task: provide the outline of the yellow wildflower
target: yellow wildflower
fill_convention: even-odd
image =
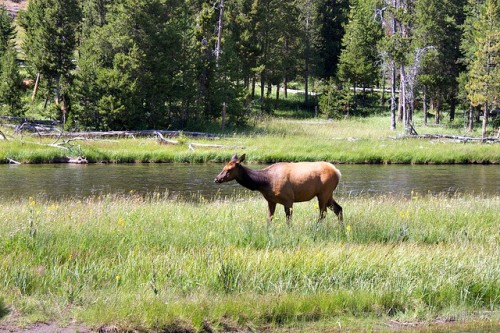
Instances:
[[[410,217],[410,212],[408,211],[401,211],[400,214],[401,219],[409,219]]]

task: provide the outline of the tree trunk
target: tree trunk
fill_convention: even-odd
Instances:
[[[221,125],[221,129],[223,132],[225,128],[226,118],[227,106],[225,102],[223,102],[222,114]]]
[[[61,94],[61,75],[56,76],[56,83],[54,100],[55,106],[59,108],[61,111],[61,115],[63,127],[66,123],[66,116],[67,109],[63,99],[64,98]]]
[[[393,60],[391,67],[391,107],[390,105],[391,113],[391,128],[392,130],[396,130],[396,95],[396,68],[395,63]]]
[[[453,122],[455,117],[456,107],[456,100],[455,96],[452,96],[449,101],[450,107],[450,122]]]
[[[401,65],[400,70],[400,94],[399,92],[401,102],[402,114],[404,129],[405,134],[409,134],[409,116],[406,101],[406,86],[405,82],[406,78],[405,67],[404,65]]]
[[[39,88],[40,78],[40,72],[38,72],[36,78],[33,91],[31,101],[32,99],[32,103],[35,99]]]
[[[425,85],[423,88],[423,103],[422,108],[423,106],[424,121],[424,125],[427,126],[428,120],[427,100],[427,89]]]
[[[306,9],[306,26],[305,55],[305,76],[304,74],[305,82],[305,101],[306,109],[309,110],[309,86],[308,88],[309,82],[309,66],[310,44],[310,33],[309,28],[310,12],[309,8],[310,4],[309,0],[306,4],[307,8]]]
[[[220,0],[220,8],[218,24],[218,34],[216,48],[215,52],[216,60],[216,65],[218,66],[219,57],[221,52],[221,46],[223,27],[224,5],[224,0]]]
[[[380,102],[381,108],[384,108],[385,102],[385,90],[386,86],[385,77],[385,71],[383,75],[382,85],[382,89]]]
[[[244,78],[244,83],[245,91],[249,91],[248,90],[250,87],[250,79],[248,75],[245,75]]]
[[[474,120],[474,108],[471,106],[469,106],[468,119],[468,132],[472,132],[473,128]]]
[[[254,75],[251,80],[251,96],[253,100],[255,98],[255,94],[256,80]]]
[[[488,104],[487,101],[484,105],[483,115],[482,128],[482,137],[484,143],[486,137],[486,133],[488,117]]]
[[[391,129],[396,130],[396,99],[395,95],[396,85],[396,64],[394,58],[392,62],[391,75]],[[396,33],[397,28],[396,19],[394,15],[392,17],[392,39]],[[397,0],[393,0],[393,8],[398,8]],[[401,96],[399,94],[398,99],[398,114],[399,112],[399,107]]]
[[[403,121],[403,117],[402,100],[402,96],[401,89],[398,95],[398,106],[397,121],[400,123],[404,122]]]
[[[440,124],[440,110],[442,105],[440,97],[438,97],[436,102],[435,109],[435,124]]]
[[[357,101],[357,96],[356,92],[357,90],[357,86],[355,82],[353,88],[354,93],[353,98],[353,107],[354,111],[356,109]],[[347,116],[349,117],[349,113],[350,105],[347,112]]]
[[[285,75],[284,84],[284,96],[286,100],[288,97],[288,91],[287,93],[288,87],[288,81],[286,76]]]
[[[264,72],[262,72],[261,75],[261,88],[260,86],[261,94],[260,100],[261,104],[261,111],[262,113],[265,109],[265,87]]]
[[[63,125],[65,125],[67,120],[69,108],[69,99],[68,95],[64,94],[62,94],[61,98],[60,107],[62,115],[62,121]]]

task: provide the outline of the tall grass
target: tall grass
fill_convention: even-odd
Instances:
[[[444,316],[459,317],[487,311],[498,311],[500,304],[500,235],[498,231],[500,197],[466,196],[413,196],[408,199],[384,196],[372,198],[339,198],[345,210],[345,229],[341,228],[331,212],[322,224],[317,224],[317,208],[314,202],[295,205],[292,227],[286,226],[283,214],[278,214],[269,228],[265,221],[266,203],[260,198],[246,197],[208,202],[201,198],[198,203],[172,201],[159,194],[151,194],[145,198],[137,196],[105,196],[82,200],[42,201],[32,198],[19,202],[0,202],[0,295],[10,309],[14,309],[25,321],[72,318],[93,326],[114,325],[124,328],[163,329],[178,326],[196,329],[204,326],[229,325],[259,327],[288,325],[300,322],[329,321],[370,317],[379,322],[389,318],[423,320]]]

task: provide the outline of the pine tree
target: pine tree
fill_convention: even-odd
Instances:
[[[75,67],[73,62],[76,43],[76,33],[80,20],[80,9],[78,0],[30,0],[26,14],[22,17],[21,24],[26,31],[26,37],[23,45],[28,63],[46,80],[46,85],[54,98],[55,104],[62,112],[61,117],[64,122],[69,108],[68,91],[72,78],[71,72]]]
[[[500,66],[498,65],[500,61],[500,8],[496,0],[486,0],[482,3],[476,3],[474,7],[477,11],[477,16],[469,17],[468,24],[470,24],[469,30],[471,39],[468,44],[463,44],[469,46],[468,53],[468,81],[465,86],[470,103],[473,107],[478,106],[482,106],[483,112],[482,137],[485,138],[489,111],[492,108],[497,107],[498,100],[500,95]]]
[[[396,112],[397,104],[396,97],[397,75],[397,68],[404,58],[404,52],[401,51],[402,43],[399,42],[400,38],[400,30],[397,15],[399,4],[398,0],[383,0],[380,8],[377,12],[377,17],[381,23],[384,32],[384,36],[378,45],[379,50],[386,67],[390,68],[391,73],[390,78],[390,82],[391,98],[390,102],[391,124],[391,129],[395,130],[397,125],[396,118]]]
[[[22,80],[19,72],[19,68],[17,62],[17,53],[14,47],[13,41],[15,33],[15,29],[12,20],[4,6],[0,6],[0,111],[12,116],[20,116],[24,114],[23,105],[21,101],[21,94],[22,96],[21,86]]]
[[[380,70],[380,61],[378,52],[373,46],[377,44],[382,38],[382,30],[374,18],[374,10],[377,5],[377,1],[356,1],[350,12],[349,20],[346,26],[346,32],[342,40],[343,49],[340,58],[338,70],[338,76],[341,82],[351,81],[357,87],[370,87],[376,84]]]
[[[21,100],[22,92],[21,87],[22,79],[19,72],[19,68],[17,62],[17,53],[12,44],[10,44],[5,52],[0,59],[0,105],[6,114],[13,116],[21,116],[25,113]]]
[[[395,96],[397,73],[399,76],[399,105],[401,106],[399,118],[403,122],[405,134],[412,132],[412,126],[413,110],[415,98],[414,93],[417,71],[418,73],[420,58],[423,53],[419,50],[415,48],[414,40],[415,18],[414,12],[416,0],[384,0],[382,9],[379,15],[385,32],[385,36],[379,45],[383,58],[389,65],[391,69],[391,129],[396,129],[396,118],[395,114],[396,104]]]
[[[75,96],[78,102],[82,106],[78,111],[78,121],[87,126],[102,129],[131,129],[144,127],[144,95],[140,88],[144,78],[148,73],[144,68],[146,55],[140,43],[144,43],[145,35],[141,16],[146,7],[146,3],[133,0],[123,0],[110,7],[105,24],[102,26],[96,25],[82,42],[76,75]]]
[[[341,42],[345,32],[345,25],[348,19],[350,1],[346,0],[315,0],[315,6],[314,17],[312,30],[313,56],[312,55],[315,70],[313,71],[317,77],[327,79],[336,75],[342,47]]]
[[[301,30],[301,25],[299,21],[301,17],[300,11],[298,7],[292,0],[288,2],[283,2],[275,8],[275,12],[272,26],[274,34],[268,37],[272,40],[269,44],[269,61],[267,66],[268,86],[271,84],[276,86],[276,98],[279,99],[279,89],[282,82],[285,84],[285,94],[287,87],[287,82],[295,77],[300,70],[297,68],[307,67],[303,70],[308,71],[308,56],[304,53],[308,52],[307,47],[308,41],[303,39],[304,34]],[[307,77],[307,73],[304,74],[306,84],[308,82]],[[305,66],[302,66],[303,62],[300,58],[304,57]],[[308,95],[306,92],[306,105]]]
[[[230,15],[229,24],[232,38],[234,42],[235,55],[240,63],[241,76],[243,76],[244,86],[248,88],[252,82],[251,98],[253,98],[255,94],[255,70],[257,66],[257,58],[260,51],[257,42],[257,35],[254,33],[255,29],[256,19],[252,7],[253,0],[240,0],[235,2],[235,5],[230,7]]]
[[[424,109],[426,109],[427,97],[430,97],[431,106],[436,112],[435,122],[439,123],[440,117],[440,111],[439,106],[443,105],[443,101],[447,101],[450,109],[450,122],[454,118],[456,102],[458,91],[458,83],[457,78],[462,66],[459,59],[463,56],[457,46],[460,42],[461,34],[461,27],[464,17],[464,0],[422,0],[417,2],[415,12],[416,19],[415,40],[416,48],[423,49],[428,47],[429,51],[422,57],[422,70],[417,80],[425,92],[424,97]],[[427,122],[427,114],[425,111],[424,116],[425,122]]]
[[[0,4],[0,57],[5,53],[10,43],[14,37],[15,33],[15,29],[12,23],[12,19],[4,6]]]

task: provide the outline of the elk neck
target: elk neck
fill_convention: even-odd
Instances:
[[[238,177],[235,178],[238,183],[243,186],[253,191],[257,190],[261,190],[269,185],[269,180],[267,176],[267,172],[264,170],[253,170],[240,165]]]

